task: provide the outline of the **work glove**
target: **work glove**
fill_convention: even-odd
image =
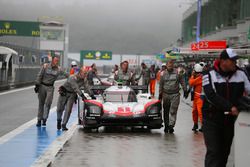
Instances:
[[[184,91],[183,97],[186,99],[188,98],[189,92],[188,91]]]
[[[94,100],[96,100],[96,97],[93,95],[90,97]]]
[[[83,94],[81,94],[81,97],[83,101],[88,99],[86,97],[84,94]]]
[[[61,86],[60,86],[58,90],[59,94],[62,96],[66,96],[66,91],[65,87]]]
[[[36,84],[34,89],[35,93],[38,93],[39,89],[40,86],[37,84]]]

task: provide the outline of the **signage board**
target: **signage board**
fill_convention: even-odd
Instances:
[[[0,20],[0,36],[25,36],[36,37],[40,37],[40,29],[39,27],[40,23],[38,22],[19,21],[12,21],[4,20]]]
[[[224,41],[201,41],[198,43],[192,43],[191,46],[191,50],[194,51],[202,50],[211,49],[224,49],[228,46],[227,45],[226,41],[222,40]]]

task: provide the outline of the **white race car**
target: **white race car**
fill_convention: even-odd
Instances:
[[[145,94],[139,93],[137,96],[133,90],[141,90],[141,86],[130,86],[132,87],[124,86],[102,86],[100,85],[93,89],[105,90],[103,94],[98,96],[96,100],[90,100],[80,101],[79,106],[79,123],[83,125],[84,129],[97,129],[102,126],[131,126],[129,127],[138,126],[145,126],[149,129],[160,129],[162,126],[162,122],[161,101],[155,99],[151,99],[150,94]]]

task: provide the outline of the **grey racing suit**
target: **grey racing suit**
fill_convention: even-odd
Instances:
[[[148,85],[149,87],[150,78],[150,72],[149,68],[145,67],[147,68],[142,68],[141,71],[139,78],[135,79],[138,80],[142,77],[142,85],[146,85],[148,89]],[[148,93],[148,90],[147,88],[147,90],[142,92],[143,93]]]
[[[59,75],[63,75],[68,76],[59,66],[56,66],[52,67],[51,64],[44,64],[38,74],[37,78],[35,82],[37,87],[39,88],[37,94],[38,92],[39,105],[38,109],[38,113],[37,117],[39,121],[41,120],[45,120],[48,118],[50,109],[52,103],[54,90],[54,83],[58,77]]]
[[[64,90],[64,93],[60,93],[57,104],[57,121],[59,121],[61,122],[64,109],[65,109],[64,115],[62,123],[64,125],[66,125],[70,117],[72,110],[73,105],[77,97],[77,94],[82,97],[83,95],[81,88],[82,88],[91,96],[93,96],[93,94],[87,82],[88,82],[86,78],[84,79],[78,78],[77,76],[73,75],[74,76],[70,76],[67,80],[62,86]]]
[[[180,101],[180,92],[179,94],[180,86],[179,87],[180,83],[182,87],[185,92],[187,89],[185,84],[184,79],[181,75],[177,74],[177,70],[176,72],[175,70],[170,72],[166,70],[165,70],[163,74],[160,79],[159,92],[159,99],[162,99],[163,101],[164,116],[164,120],[165,128],[169,128],[167,127],[173,128],[175,125],[177,116],[177,112]]]
[[[114,76],[114,79],[119,82],[121,82],[124,84],[122,85],[130,86],[128,85],[133,85],[134,83],[134,77],[130,71],[128,69],[127,72],[125,72],[120,69],[119,68],[117,75]]]

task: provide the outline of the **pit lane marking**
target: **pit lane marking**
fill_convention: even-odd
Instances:
[[[30,127],[35,125],[35,124],[37,120],[37,118],[35,118],[31,120],[22,125],[6,134],[4,136],[0,137],[0,144],[2,144],[10,140],[14,137],[23,132]],[[53,114],[51,113],[56,112],[56,108],[58,107],[54,107],[50,110],[50,114]]]
[[[71,138],[78,127],[77,123],[78,121],[78,120],[74,122],[73,122],[71,126],[70,126],[68,131],[65,132],[52,143],[46,150],[43,154],[39,156],[39,158],[30,166],[33,167],[38,167],[47,166],[51,166],[60,150],[64,147],[65,143]]]

